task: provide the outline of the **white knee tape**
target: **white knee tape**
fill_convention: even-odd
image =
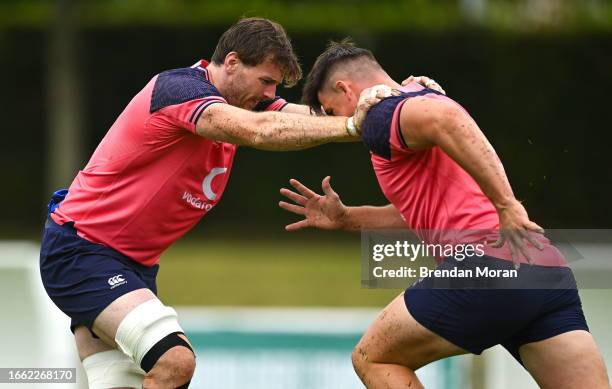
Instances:
[[[132,388],[142,388],[145,372],[128,357],[119,350],[112,350],[94,354],[84,359],[82,363],[87,375],[89,389],[94,389],[123,388],[127,387]]]
[[[116,333],[115,340],[120,349],[136,363],[140,366],[142,359],[151,348],[163,338],[172,333],[183,331],[178,322],[176,311],[170,307],[166,307],[157,299],[152,299],[141,304],[132,310],[123,320],[120,324]]]

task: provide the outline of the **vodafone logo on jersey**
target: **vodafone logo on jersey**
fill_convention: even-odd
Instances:
[[[222,167],[214,167],[204,179],[202,183],[202,187],[204,195],[210,200],[213,201],[216,199],[217,195],[212,189],[211,186],[212,181],[217,175],[226,173],[228,168]]]
[[[208,211],[214,206],[214,202],[217,198],[217,193],[214,192],[212,188],[212,182],[215,177],[221,174],[226,173],[228,169],[225,167],[215,167],[206,175],[202,182],[202,191],[204,195],[208,201],[204,200],[197,196],[192,194],[187,191],[183,192],[182,199],[187,203],[196,208]]]

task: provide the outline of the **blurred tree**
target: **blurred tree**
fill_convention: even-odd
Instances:
[[[49,193],[70,183],[81,163],[83,147],[83,135],[84,131],[82,120],[80,84],[78,75],[79,71],[76,63],[77,25],[75,1],[71,0],[56,0],[54,23],[50,27],[47,45],[47,79],[48,145],[48,159],[46,165],[46,185]]]

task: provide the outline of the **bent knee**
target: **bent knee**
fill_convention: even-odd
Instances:
[[[192,377],[195,371],[196,363],[194,354],[191,350],[181,346],[178,346],[173,349],[169,350],[169,353],[178,354],[173,356],[177,371],[180,371],[181,375],[189,379]]]
[[[148,376],[164,376],[166,380],[170,377],[173,381],[186,383],[192,378],[195,371],[196,363],[194,353],[189,349],[182,346],[177,346],[165,352],[149,372]]]
[[[164,306],[158,299],[151,299],[139,305],[127,314],[118,327],[115,340],[121,350],[131,358],[147,373],[145,377],[145,387],[158,388],[181,388],[188,383],[194,373],[195,367],[195,357],[193,351],[178,322],[175,309]]]

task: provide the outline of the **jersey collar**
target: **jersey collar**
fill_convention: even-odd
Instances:
[[[204,74],[205,79],[210,82],[210,78],[207,69],[209,63],[207,60],[201,59],[191,66],[191,68],[197,69],[202,71]]]

